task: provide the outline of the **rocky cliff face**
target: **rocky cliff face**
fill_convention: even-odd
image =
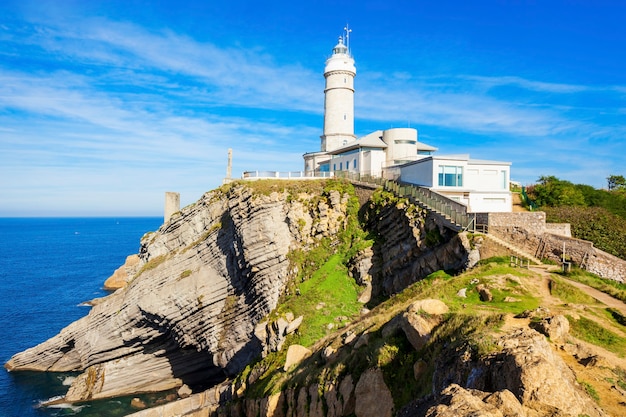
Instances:
[[[411,284],[434,272],[441,270],[457,271],[472,267],[481,258],[477,250],[472,248],[466,236],[454,232],[439,224],[436,217],[425,210],[410,204],[404,199],[398,199],[384,192],[383,197],[364,206],[367,228],[382,237],[373,248],[372,258],[374,266],[372,270],[374,295],[382,293],[393,294],[401,291]]]
[[[237,185],[225,190],[217,190],[206,194],[195,204],[184,209],[156,232],[142,237],[137,274],[128,285],[105,298],[94,302],[94,306],[87,316],[71,324],[50,340],[15,356],[5,365],[8,370],[83,371],[67,392],[66,401],[77,401],[168,389],[182,385],[203,386],[213,384],[238,371],[262,350],[262,342],[253,335],[256,324],[275,307],[289,275],[288,251],[314,243],[316,239],[338,233],[346,216],[347,197],[334,190],[322,196],[303,194],[288,197],[287,193],[275,192],[268,195],[255,194],[250,187]]]
[[[500,335],[496,341],[497,352],[476,357],[466,345],[447,349],[438,359],[432,376],[433,384],[432,394],[397,409],[389,384],[389,376],[385,376],[382,367],[374,366],[357,375],[351,374],[352,370],[329,381],[285,388],[282,392],[262,398],[238,398],[237,385],[224,384],[188,399],[136,413],[132,417],[191,416],[256,417],[335,417],[346,416],[369,417],[393,416],[410,417],[445,417],[472,416],[515,417],[570,416],[607,417],[606,413],[588,396],[577,382],[573,372],[553,349],[542,334],[527,328],[520,328]],[[408,338],[417,333],[428,340],[438,326],[434,321],[430,327],[411,319],[412,315],[441,320],[448,307],[436,300],[418,300],[388,323],[399,322],[398,330]],[[361,338],[346,343],[339,349],[352,356],[369,343],[374,344],[373,340],[357,342]],[[419,380],[429,366],[419,359],[413,367],[414,379]],[[332,369],[333,358],[327,357],[327,366]],[[417,352],[424,346],[414,346]]]

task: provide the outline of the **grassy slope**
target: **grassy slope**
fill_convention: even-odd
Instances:
[[[239,377],[239,383],[247,386],[246,397],[259,398],[291,388],[296,388],[318,383],[320,387],[328,387],[349,373],[356,381],[361,373],[371,366],[379,366],[393,394],[396,410],[411,400],[430,393],[435,359],[442,356],[444,347],[451,349],[462,346],[476,355],[482,355],[496,350],[495,337],[506,316],[537,308],[543,302],[537,292],[523,283],[537,278],[531,271],[509,267],[506,259],[492,259],[467,272],[454,277],[440,271],[410,286],[402,292],[383,301],[364,317],[360,315],[361,304],[357,300],[359,289],[348,275],[345,264],[357,249],[368,245],[365,232],[359,229],[354,208],[346,222],[347,233],[343,233],[333,241],[325,240],[310,251],[293,253],[291,259],[301,273],[291,285],[290,295],[283,298],[278,308],[270,317],[275,319],[289,312],[306,317],[297,334],[289,336],[282,350],[271,354],[246,368]],[[558,282],[554,295],[563,298],[565,302],[589,305],[588,309],[570,316],[572,335],[625,356],[626,339],[598,324],[604,319],[626,332],[626,319],[621,315],[603,308],[565,282]],[[446,321],[433,333],[430,343],[419,352],[415,351],[401,332],[383,338],[382,331],[385,324],[417,299],[436,298],[445,302],[451,309]],[[311,347],[314,354],[294,369],[283,371],[287,347],[292,344],[300,344]],[[357,350],[343,344],[343,338],[352,333],[360,337],[367,333],[369,342]],[[476,281],[489,284],[495,299],[489,303],[481,302],[476,291]],[[626,373],[617,367],[610,376],[619,385],[626,385]],[[324,361],[320,351],[329,346],[337,351],[332,358]],[[416,378],[413,373],[413,364],[423,360],[425,370]],[[578,279],[594,282],[596,286],[605,285],[597,279],[580,273]],[[461,298],[456,295],[461,288],[467,288],[467,298]],[[514,302],[504,302],[506,297],[515,298]],[[565,306],[560,309],[566,312],[569,307]]]

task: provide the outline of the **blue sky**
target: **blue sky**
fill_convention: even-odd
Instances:
[[[626,3],[621,1],[314,1],[125,1],[5,0],[0,5],[0,216],[162,215],[164,191],[180,191],[182,205],[191,204],[205,192],[219,186],[226,172],[227,150],[233,148],[233,176],[240,176],[244,170],[302,170],[302,153],[318,150],[323,118],[323,65],[347,22],[352,29],[350,45],[356,61],[355,132],[359,135],[378,129],[410,126],[418,129],[420,140],[439,148],[441,153],[470,153],[473,158],[512,161],[512,178],[528,185],[544,174],[603,188],[608,175],[626,175]]]

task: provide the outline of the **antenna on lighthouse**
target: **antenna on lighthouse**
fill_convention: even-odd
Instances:
[[[344,26],[345,36],[345,43],[348,50],[349,55],[350,53],[350,48],[349,43],[350,33],[353,31],[349,27],[347,23],[345,27]]]

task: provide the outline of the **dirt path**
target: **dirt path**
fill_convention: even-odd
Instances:
[[[566,281],[573,286],[583,291],[587,294],[609,307],[617,310],[621,313],[626,316],[626,303],[623,302],[603,292],[584,284],[560,276],[560,278]],[[530,270],[544,277],[543,284],[540,289],[542,297],[547,298],[545,297],[551,298],[551,296],[548,285],[549,279],[551,278],[552,274],[543,267],[531,267]]]
[[[592,297],[606,305],[619,311],[626,316],[626,304],[620,300],[614,298],[610,295],[593,288],[581,283],[571,280],[567,280],[569,284],[570,284],[582,290]]]

